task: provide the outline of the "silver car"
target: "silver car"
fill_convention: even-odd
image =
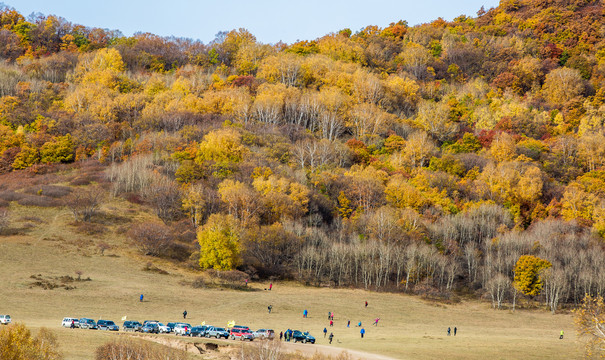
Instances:
[[[229,332],[223,328],[215,327],[211,327],[206,331],[205,336],[206,338],[214,337],[218,339],[222,337],[226,339],[229,337]]]
[[[263,339],[267,339],[271,340],[274,338],[275,334],[274,330],[270,329],[260,329],[252,333],[254,337],[254,338]]]
[[[96,323],[93,319],[87,318],[81,318],[79,321],[79,328],[84,329],[97,329],[97,327]]]

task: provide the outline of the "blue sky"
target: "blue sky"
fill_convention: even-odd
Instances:
[[[248,29],[263,43],[274,43],[281,40],[288,43],[298,40],[311,40],[347,27],[356,31],[368,25],[376,25],[383,27],[398,20],[406,20],[411,25],[425,23],[440,17],[450,20],[461,14],[474,16],[483,4],[486,9],[497,6],[499,0],[468,0],[460,1],[438,0],[308,0],[304,1],[274,0],[172,0],[166,1],[146,0],[103,0],[99,1],[75,0],[0,0],[27,16],[33,12],[58,15],[73,23],[94,27],[116,29],[129,36],[136,32],[149,32],[163,36],[187,37],[200,40],[206,43],[210,42],[218,32],[242,27]]]

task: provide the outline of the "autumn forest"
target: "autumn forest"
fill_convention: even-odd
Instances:
[[[104,179],[71,184],[71,196],[61,205],[70,208],[78,221],[86,222],[95,216],[102,194],[145,206],[157,220],[134,223],[126,229],[128,245],[146,256],[164,258],[191,269],[238,270],[260,279],[292,279],[307,284],[414,293],[433,298],[448,298],[456,292],[487,300],[496,308],[513,307],[532,301],[553,310],[578,304],[587,295],[605,294],[605,7],[598,0],[502,0],[497,8],[478,10],[476,17],[460,16],[450,22],[442,19],[413,27],[401,20],[386,27],[368,26],[358,31],[346,29],[316,39],[289,44],[262,44],[246,28],[219,33],[211,43],[139,33],[127,38],[118,31],[75,25],[56,15],[24,16],[8,6],[0,9],[0,176],[45,174],[63,166],[77,167],[92,163],[103,167]],[[0,182],[0,229],[10,213],[13,192]],[[45,206],[41,200],[26,205]]]

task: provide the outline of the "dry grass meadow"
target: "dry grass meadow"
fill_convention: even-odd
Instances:
[[[16,322],[22,322],[34,329],[47,327],[55,331],[66,359],[92,359],[96,347],[117,335],[98,331],[60,328],[61,319],[66,316],[110,319],[121,325],[123,315],[133,320],[157,319],[164,322],[180,320],[186,308],[189,323],[225,325],[230,320],[255,328],[268,327],[280,331],[288,328],[308,330],[318,338],[318,344],[328,345],[321,332],[325,326],[336,335],[333,347],[357,350],[384,355],[399,359],[572,359],[582,357],[581,347],[576,340],[572,316],[568,314],[553,315],[543,310],[494,311],[489,304],[475,301],[446,304],[429,302],[416,297],[398,294],[376,293],[359,290],[306,287],[293,283],[275,283],[272,291],[264,290],[269,284],[251,282],[249,291],[218,289],[196,289],[189,285],[199,274],[178,268],[168,262],[154,261],[156,266],[169,272],[165,275],[142,270],[149,259],[141,257],[125,246],[123,235],[115,229],[93,237],[75,232],[68,211],[55,208],[24,207],[13,203],[11,207],[12,227],[29,228],[18,235],[0,237],[0,314],[9,313]],[[71,282],[72,290],[61,288],[46,290],[32,285],[34,275],[59,283],[55,278],[67,275],[77,278],[76,271],[82,271],[82,278],[90,277],[91,281]],[[128,214],[134,221],[148,216],[127,202],[114,201],[102,208],[106,217]],[[95,244],[102,240],[113,246],[102,256]],[[360,320],[367,331],[365,339],[360,340],[359,329],[354,326]],[[328,311],[335,311],[335,324],[333,328],[328,327]],[[446,336],[447,326],[458,328],[458,336]],[[375,317],[381,318],[378,328],[370,325]],[[302,319],[303,309],[309,309],[309,319]],[[565,330],[565,340],[558,340],[560,330]],[[142,292],[146,301],[141,303],[137,300]],[[266,308],[273,304],[273,313],[269,315]],[[350,319],[352,324],[348,329],[345,322]],[[366,299],[370,306],[364,308]]]

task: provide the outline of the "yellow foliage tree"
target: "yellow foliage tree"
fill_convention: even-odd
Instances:
[[[410,208],[420,212],[425,206],[429,205],[429,202],[417,188],[412,185],[400,175],[396,175],[390,179],[385,189],[386,199],[388,203],[399,209]]]
[[[24,169],[33,165],[39,162],[40,158],[39,151],[33,147],[27,144],[25,144],[21,147],[21,151],[17,155],[14,160],[12,164],[12,169]]]
[[[402,153],[405,164],[413,168],[419,167],[423,167],[429,164],[430,158],[438,151],[434,143],[426,133],[422,131],[416,131],[409,136]]]
[[[255,178],[253,182],[253,187],[262,195],[266,205],[271,211],[273,215],[272,220],[276,221],[281,218],[294,219],[303,215],[307,212],[309,197],[309,190],[303,185],[285,178],[281,178],[275,175],[271,175],[267,177],[260,176]]]
[[[514,139],[507,133],[504,132],[497,135],[491,145],[490,150],[490,155],[498,162],[510,161],[516,157],[516,147]]]
[[[56,336],[46,328],[40,329],[34,338],[31,333],[23,324],[12,324],[8,326],[0,329],[0,359],[13,360],[59,360],[63,358],[62,354],[58,350],[58,346]]]
[[[196,162],[202,162],[206,160],[211,160],[221,164],[236,163],[242,161],[244,156],[247,152],[246,148],[241,142],[241,135],[232,128],[225,128],[212,131],[205,135],[200,145],[196,158]]]
[[[228,207],[229,214],[236,218],[244,226],[254,223],[258,220],[258,215],[261,208],[261,204],[258,198],[258,194],[248,185],[241,182],[227,179],[219,184],[218,191],[222,200]]]
[[[523,255],[518,260],[514,269],[514,286],[524,294],[531,297],[537,296],[541,293],[542,287],[541,271],[552,266],[550,262],[531,255]]]
[[[204,269],[212,268],[218,270],[231,270],[240,264],[241,260],[240,255],[241,250],[240,239],[240,235],[236,221],[231,215],[212,214],[205,225],[199,230],[197,236],[200,247],[200,257],[199,264]]]
[[[577,182],[572,182],[566,187],[561,201],[562,205],[561,214],[565,220],[584,219],[590,221],[592,220],[594,209],[598,199],[596,196],[585,191],[583,186]]]
[[[359,165],[354,165],[344,174],[347,182],[347,194],[355,206],[361,210],[366,211],[379,206],[384,202],[384,195],[385,183],[389,176],[382,170],[377,169],[372,166],[368,166],[364,167]]]
[[[206,204],[204,197],[204,190],[202,185],[197,184],[188,186],[184,192],[184,194],[182,202],[183,208],[186,213],[191,219],[194,226],[197,227],[200,225],[203,218],[203,215]]]
[[[239,47],[235,56],[234,65],[240,75],[255,75],[262,60],[267,57],[275,53],[275,49],[270,45],[253,42],[243,44]]]
[[[602,296],[593,297],[586,293],[581,305],[575,312],[575,322],[579,336],[585,340],[585,352],[586,358],[605,357],[605,303]]]
[[[584,89],[584,82],[579,70],[564,67],[553,70],[549,73],[546,76],[542,90],[548,100],[553,104],[557,106],[562,106],[570,100],[581,94]]]
[[[302,67],[302,59],[298,56],[294,54],[282,52],[272,56],[270,56],[263,60],[259,67],[258,77],[266,80],[271,83],[279,82],[288,86],[292,86],[299,85],[302,81],[303,74]]]

